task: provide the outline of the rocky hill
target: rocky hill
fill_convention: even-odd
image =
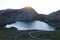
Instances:
[[[47,22],[52,25],[58,27],[59,30],[60,28],[60,10],[58,10],[58,11],[50,13],[51,14],[47,15],[46,19],[49,20]]]
[[[60,10],[58,10],[58,11],[50,13],[47,17],[50,21],[60,21]]]

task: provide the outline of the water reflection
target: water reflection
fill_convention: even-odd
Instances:
[[[41,30],[53,31],[55,28],[50,25],[47,24],[47,23],[40,21],[34,21],[29,23],[27,22],[16,21],[15,23],[10,24],[6,25],[7,28],[14,27],[15,27],[19,30],[28,30],[32,29]]]

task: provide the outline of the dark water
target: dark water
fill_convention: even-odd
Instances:
[[[10,24],[6,25],[7,28],[14,27],[15,27],[19,30],[28,30],[33,29],[40,30],[53,31],[54,31],[55,28],[50,25],[47,24],[47,23],[40,21],[34,21],[29,23],[27,22],[16,21],[15,23]]]

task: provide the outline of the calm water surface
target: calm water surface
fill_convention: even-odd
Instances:
[[[55,28],[52,26],[47,24],[47,23],[40,21],[34,21],[29,23],[27,22],[16,21],[15,23],[9,24],[6,25],[7,28],[14,27],[15,27],[19,30],[30,30],[31,29],[40,30],[53,31],[54,31]]]

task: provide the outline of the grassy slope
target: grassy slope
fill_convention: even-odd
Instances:
[[[27,30],[23,31],[12,30],[14,29],[10,30],[12,29],[3,29],[5,30],[0,30],[0,40],[36,40],[38,39],[34,39],[32,38],[27,34],[30,32],[37,31],[35,30],[29,30],[25,31]],[[44,31],[32,33],[32,35],[35,35],[37,37],[48,38],[49,39],[56,40],[60,40],[60,29],[59,31],[57,30],[58,31],[53,31],[49,32],[45,31],[47,32]],[[16,35],[16,39],[15,38]]]

